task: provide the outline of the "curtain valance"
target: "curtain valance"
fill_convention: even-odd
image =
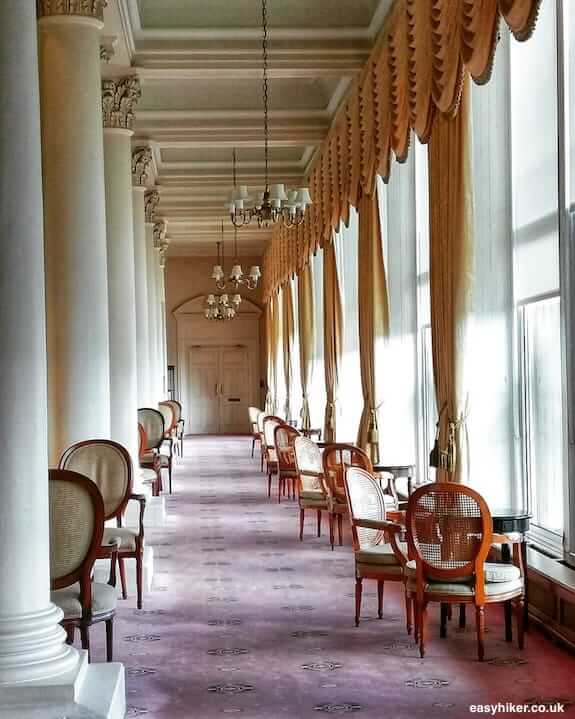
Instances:
[[[373,193],[376,175],[389,179],[392,154],[399,163],[406,160],[412,128],[422,143],[428,142],[436,112],[453,117],[458,111],[464,74],[469,73],[475,82],[482,84],[489,80],[501,16],[517,40],[525,40],[532,34],[541,0],[397,0],[382,33],[343,107],[336,118],[311,171],[308,183],[314,201],[303,224],[296,229],[278,228],[264,255],[263,292],[265,302],[292,274],[299,273],[311,255],[326,240],[342,219],[347,225],[350,204],[357,207],[360,195]]]

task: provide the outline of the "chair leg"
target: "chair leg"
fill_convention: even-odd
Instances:
[[[338,532],[339,546],[343,546],[343,515],[339,514],[340,515],[337,515],[338,528]]]
[[[183,460],[184,452],[184,446],[183,435],[180,439],[180,455]]]
[[[466,625],[466,605],[462,603],[459,608],[459,628],[461,629],[465,629]]]
[[[252,458],[254,457],[255,447],[256,441],[254,437],[252,440],[251,456]]]
[[[303,541],[304,519],[305,519],[305,510],[301,508],[300,509],[300,532],[299,537],[300,541]]]
[[[512,617],[513,609],[511,600],[504,602],[504,609],[505,631],[505,642],[512,642]]]
[[[406,591],[405,596],[406,620],[407,633],[411,635],[412,627],[412,601]]]
[[[418,603],[416,599],[413,599],[412,601],[414,613],[414,640],[416,644],[419,642],[419,637],[420,615],[420,608]]]
[[[446,603],[441,603],[440,610],[440,638],[447,638],[447,625],[448,609],[449,605]]]
[[[89,628],[85,624],[81,624],[80,627],[81,645],[83,650],[87,650],[88,654],[88,662],[91,658],[90,653],[90,647]]]
[[[379,579],[377,583],[378,603],[378,618],[381,619],[383,618],[383,607],[384,585],[384,581]]]
[[[271,472],[269,470],[268,472],[268,498],[271,497],[272,476]]]
[[[362,595],[362,580],[361,576],[356,578],[355,595],[355,626],[358,627],[360,622],[361,607]]]
[[[136,573],[137,595],[137,607],[140,611],[142,608],[143,582],[143,551],[140,551],[136,557]]]
[[[479,661],[483,661],[484,657],[484,644],[485,622],[484,605],[476,606],[476,625],[477,637],[478,657]]]
[[[321,533],[322,513],[318,508],[317,513],[317,536],[321,538]]]
[[[106,662],[113,662],[113,618],[105,621],[106,639]]]
[[[128,598],[127,589],[126,575],[125,570],[125,563],[124,559],[119,557],[118,562],[120,572],[120,576],[122,593],[122,597],[124,600]]]
[[[262,450],[260,457],[260,471],[262,471],[263,473],[264,467],[264,455]]]
[[[69,624],[65,626],[66,636],[66,642],[68,645],[72,645],[74,641],[75,631],[75,627],[73,624]]]
[[[169,459],[168,464],[169,484],[169,494],[172,494],[172,456],[170,456]]]
[[[334,537],[334,516],[330,511],[328,514],[329,526],[329,530],[331,550],[334,551],[335,538]]]
[[[423,658],[425,657],[425,648],[427,616],[427,602],[424,601],[421,605],[419,609],[418,616],[418,625],[419,643],[420,657]]]
[[[522,651],[524,648],[525,617],[525,600],[524,595],[515,600],[515,604],[517,627],[518,646]]]

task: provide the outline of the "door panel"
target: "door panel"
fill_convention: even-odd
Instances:
[[[249,423],[247,419],[251,385],[249,366],[249,354],[246,347],[222,347],[220,357],[221,375],[220,373],[221,394],[220,401],[221,433],[244,433],[249,431]]]
[[[189,403],[190,413],[189,432],[193,434],[205,434],[218,433],[220,429],[218,386],[219,388],[219,347],[198,347],[191,350],[189,354]]]

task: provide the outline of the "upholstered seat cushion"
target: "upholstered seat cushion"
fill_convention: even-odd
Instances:
[[[523,581],[521,577],[519,568],[511,564],[485,563],[484,567],[485,585],[485,595],[490,598],[512,592],[518,594],[523,588]],[[437,579],[428,581],[425,586],[426,593],[447,594],[466,596],[474,596],[473,580],[465,578],[448,581]],[[407,563],[406,568],[408,579],[407,587],[409,591],[416,592],[416,564],[413,560]]]
[[[106,527],[104,529],[102,544],[104,545],[108,545],[112,539],[116,538],[120,540],[119,552],[131,552],[136,550],[136,537],[138,532],[132,529],[123,527],[122,528]]]
[[[79,599],[80,591],[80,584],[76,583],[68,587],[51,592],[51,601],[56,605],[61,608],[64,613],[64,619],[80,619],[82,616],[82,607]],[[93,617],[114,611],[116,607],[116,589],[107,584],[96,583],[92,582],[92,613]]]
[[[320,501],[325,502],[325,497],[324,493],[320,491],[308,490],[302,490],[299,495],[301,499],[316,501]]]
[[[394,565],[399,563],[390,543],[382,543],[377,545],[361,549],[355,553],[356,562],[371,564]],[[397,542],[398,547],[407,557],[407,545],[401,542]]]
[[[153,464],[155,460],[156,455],[154,451],[152,450],[146,450],[140,458],[140,464],[142,465]]]

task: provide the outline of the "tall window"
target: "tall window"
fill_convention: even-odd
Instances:
[[[323,302],[323,250],[319,249],[311,261],[314,290],[314,317],[315,327],[314,350],[314,360],[312,378],[310,389],[310,412],[312,427],[317,428],[323,428],[326,402],[324,367],[324,342],[323,329],[324,325]]]
[[[342,303],[343,325],[342,359],[340,370],[338,397],[339,403],[337,419],[337,441],[356,443],[363,403],[359,352],[358,279],[358,243],[359,223],[357,211],[351,207],[349,227],[341,226],[334,239],[338,277]]]
[[[298,296],[298,280],[296,276],[294,279],[290,279],[293,304],[294,329],[291,356],[292,378],[290,397],[291,415],[291,419],[299,421],[302,407],[302,390],[301,385],[300,362],[299,325],[298,319],[299,315]]]
[[[514,298],[518,331],[517,366],[518,396],[520,400],[519,427],[521,442],[520,482],[533,515],[533,524],[543,540],[560,547],[564,524],[563,509],[564,472],[562,459],[564,438],[562,404],[561,344],[560,336],[558,179],[559,175],[557,73],[556,3],[542,3],[536,31],[528,44],[511,43],[510,99],[511,103]]]
[[[286,396],[287,396],[284,370],[283,347],[283,289],[280,288],[276,298],[276,303],[275,307],[276,315],[275,320],[278,330],[276,341],[276,414],[281,417],[284,417],[285,413]]]

